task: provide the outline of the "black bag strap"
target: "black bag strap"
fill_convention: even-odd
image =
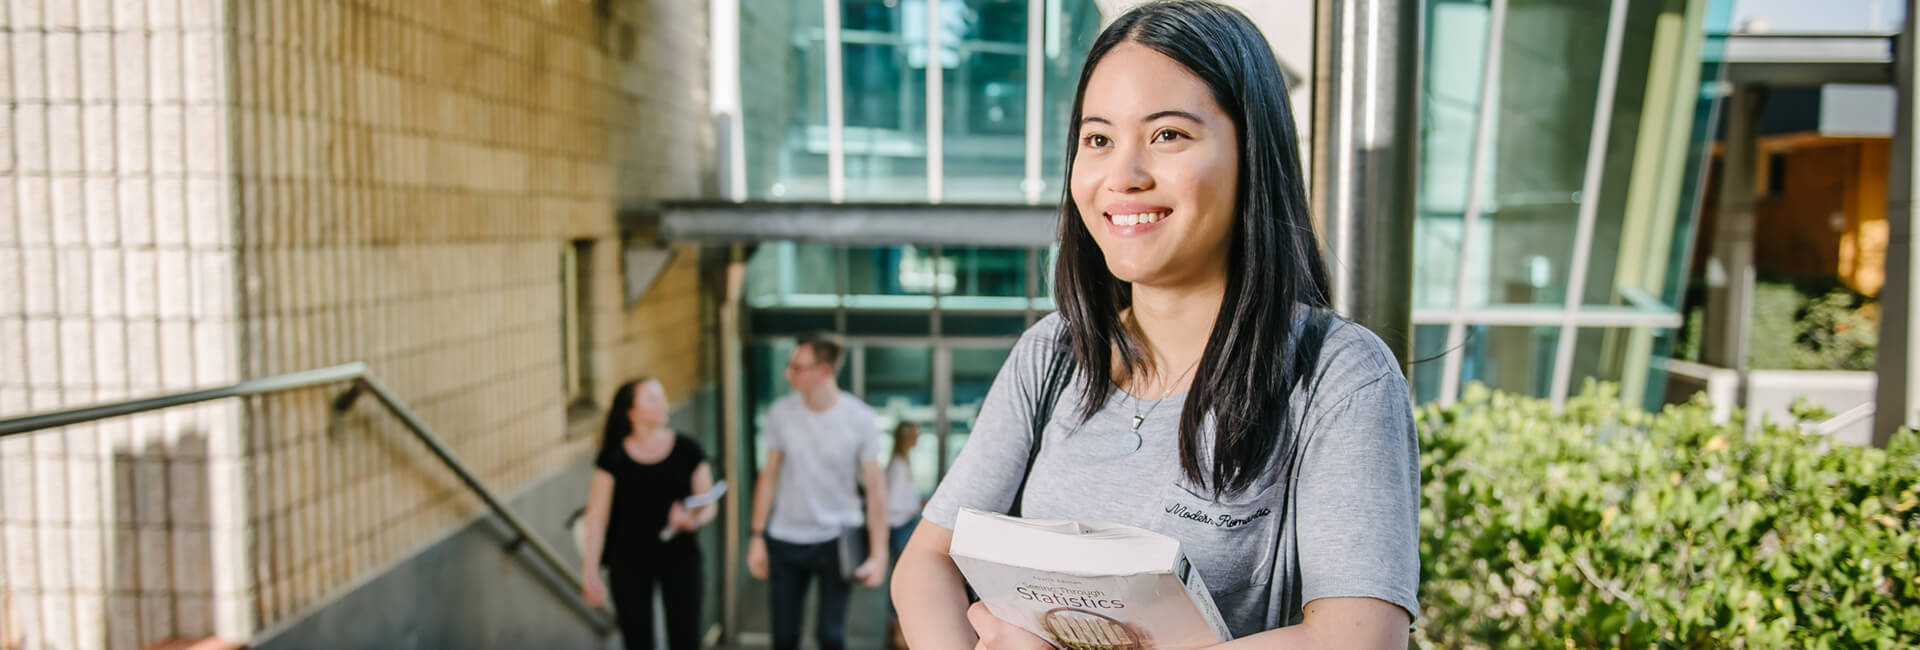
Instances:
[[[1045,430],[1060,396],[1069,386],[1075,365],[1064,331],[1046,365],[1043,382],[1039,388],[1031,414],[1029,433],[1030,439],[1029,451],[1022,476],[1007,514],[1017,517],[1021,516],[1024,491],[1042,446]]]

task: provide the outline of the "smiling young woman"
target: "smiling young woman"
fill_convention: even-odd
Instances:
[[[947,554],[957,512],[962,506],[1039,518],[1116,521],[1153,529],[1180,539],[1236,638],[1227,647],[1405,648],[1409,623],[1417,617],[1419,470],[1409,395],[1397,362],[1376,335],[1331,313],[1327,272],[1310,222],[1285,82],[1263,35],[1242,13],[1212,2],[1178,1],[1136,7],[1108,26],[1090,50],[1074,101],[1055,287],[1061,309],[1026,332],[995,380],[964,450],[932,498],[899,563],[892,588],[908,641],[913,648],[1047,648],[1045,642],[967,602],[962,578]]]

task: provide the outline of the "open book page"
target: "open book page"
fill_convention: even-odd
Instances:
[[[1101,522],[1027,520],[965,509],[959,513],[949,554],[992,614],[1019,626],[1066,650],[1190,649],[1214,645],[1231,638],[1203,582],[1173,538],[1140,528]]]

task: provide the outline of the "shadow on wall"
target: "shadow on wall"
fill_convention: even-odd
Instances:
[[[172,433],[136,420],[40,432],[18,441],[55,452],[37,451],[14,466],[3,488],[32,506],[7,511],[5,560],[10,581],[0,583],[0,650],[70,650],[77,647],[135,650],[174,638],[209,638],[215,627],[211,526],[212,516],[206,435],[194,428]],[[147,441],[130,443],[123,431],[142,431]]]
[[[134,650],[172,638],[196,639],[211,636],[215,627],[211,508],[206,437],[196,430],[186,430],[168,440],[149,440],[143,445],[115,446],[108,480],[113,510],[105,544],[109,559],[105,581],[106,603],[102,610],[108,648]],[[78,625],[96,624],[77,620]]]

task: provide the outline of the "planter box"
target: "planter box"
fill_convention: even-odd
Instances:
[[[1735,407],[1746,408],[1746,425],[1752,429],[1765,417],[1777,422],[1792,421],[1789,409],[1795,398],[1803,397],[1835,414],[1833,418],[1809,427],[1842,443],[1865,445],[1871,443],[1872,407],[1877,379],[1875,373],[1862,371],[1758,370],[1743,374],[1736,370],[1677,360],[1667,360],[1668,378],[1665,400],[1668,404],[1685,402],[1697,393],[1705,392],[1713,405],[1715,421],[1727,421]]]

